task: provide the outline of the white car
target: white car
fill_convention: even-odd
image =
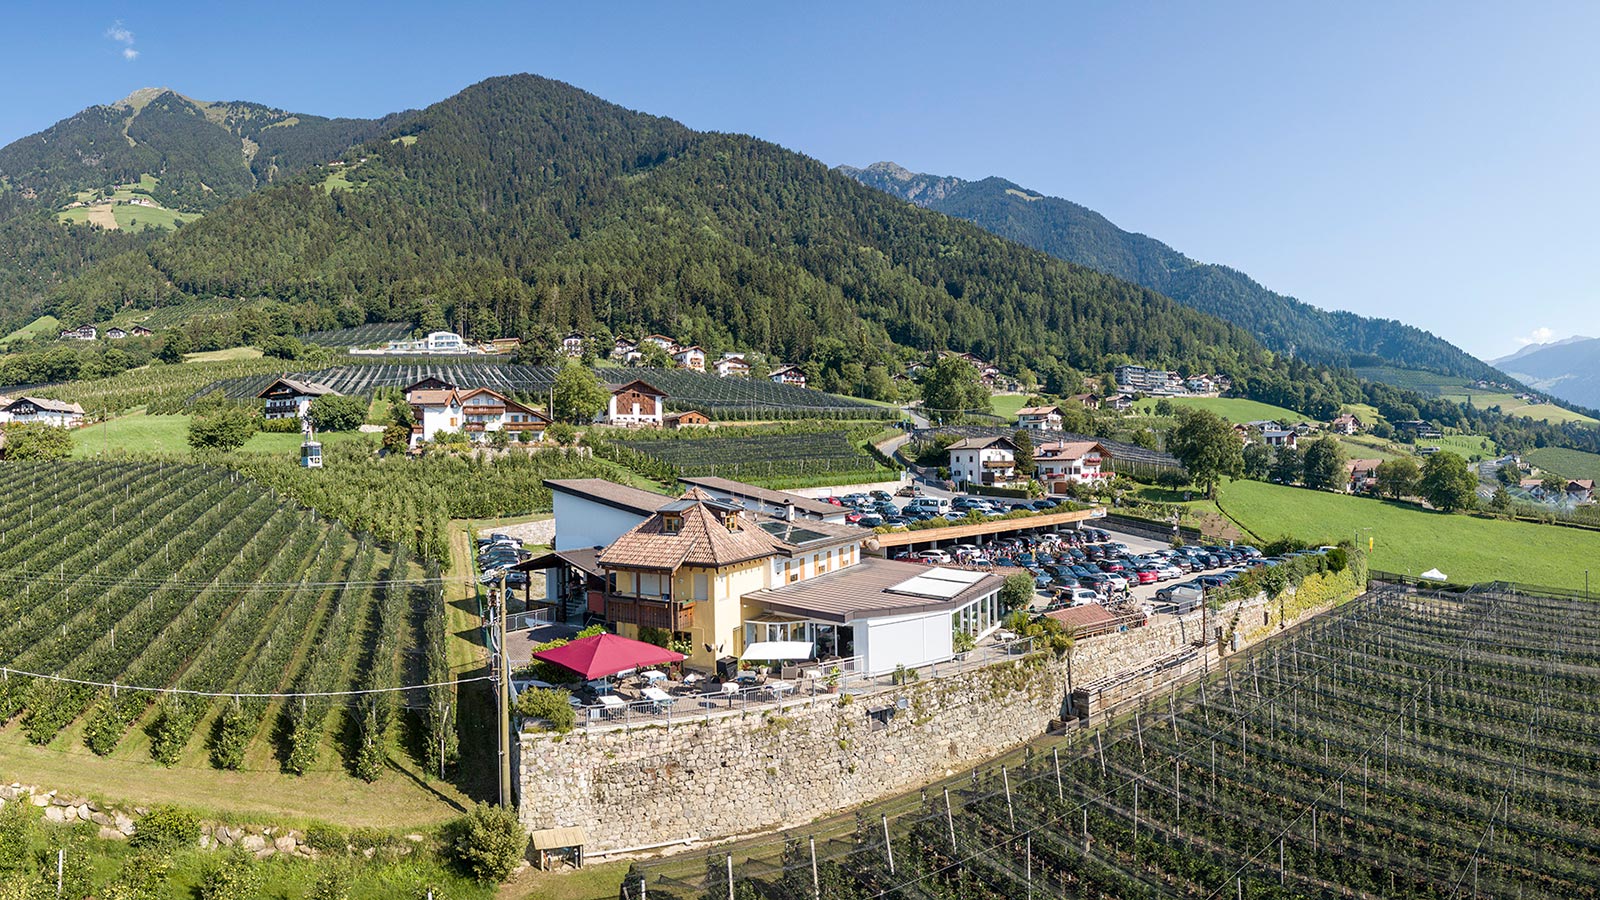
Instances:
[[[1069,605],[1073,607],[1087,605],[1093,603],[1098,603],[1100,599],[1100,595],[1093,590],[1079,587],[1070,589],[1070,598],[1063,597],[1069,600]]]
[[[943,550],[933,549],[918,552],[914,558],[925,563],[944,564],[948,564],[952,562],[950,554]]]
[[[1179,568],[1169,563],[1162,563],[1158,565],[1159,573],[1160,580],[1169,580],[1179,578],[1185,573]]]
[[[1107,573],[1108,582],[1114,590],[1124,591],[1128,589],[1129,584],[1127,580],[1123,575],[1116,573]]]

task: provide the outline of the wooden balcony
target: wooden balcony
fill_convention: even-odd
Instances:
[[[605,617],[609,622],[633,624],[637,626],[659,628],[677,632],[690,630],[692,624],[694,607],[676,601],[608,594],[605,598]]]

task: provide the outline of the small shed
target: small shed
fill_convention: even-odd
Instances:
[[[533,830],[530,835],[531,848],[536,854],[535,860],[541,870],[548,870],[554,861],[569,860],[576,869],[583,866],[583,849],[586,842],[586,832],[583,827],[571,826]]]

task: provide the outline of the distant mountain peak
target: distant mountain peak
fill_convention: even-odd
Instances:
[[[913,172],[891,161],[878,161],[864,168],[845,166],[838,167],[842,173],[863,183],[917,205],[925,207],[948,198],[968,184],[965,180],[952,176],[938,176]]]
[[[1527,344],[1512,353],[1496,359],[1488,361],[1490,365],[1501,367],[1505,364],[1544,350],[1592,340],[1595,338],[1579,335],[1575,335],[1567,338],[1545,342],[1536,342]]]
[[[126,97],[109,105],[115,108],[124,108],[139,112],[151,102],[159,97],[169,93],[201,108],[210,104],[195,100],[167,87],[146,87],[135,90]]]

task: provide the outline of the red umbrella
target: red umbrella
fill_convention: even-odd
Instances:
[[[573,641],[560,647],[533,653],[533,658],[572,670],[587,680],[601,678],[631,669],[685,660],[684,655],[650,643],[634,640],[609,633],[605,633]]]

